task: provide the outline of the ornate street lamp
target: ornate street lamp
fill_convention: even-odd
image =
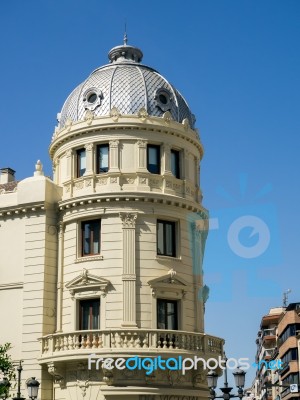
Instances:
[[[217,387],[218,374],[212,370],[207,374],[207,380],[208,386],[210,390],[210,399],[213,400],[217,398],[222,398],[226,400],[237,397],[241,399],[243,398],[244,392],[243,388],[245,384],[245,374],[247,373],[238,367],[233,373],[235,381],[235,384],[238,388],[238,394],[232,394],[231,391],[234,388],[228,387],[227,374],[227,369],[226,365],[227,359],[225,356],[224,360],[225,364],[224,377],[224,387],[219,389],[224,393],[220,396],[216,396],[215,388]]]
[[[36,377],[33,377],[27,381],[26,386],[27,384],[28,395],[30,399],[35,400],[36,400],[38,396],[38,392],[40,384],[35,378]],[[18,373],[18,389],[17,396],[12,399],[13,400],[27,400],[21,396],[21,373],[23,369],[22,366],[22,362],[21,360],[17,369]]]
[[[38,395],[38,392],[40,384],[35,378],[36,377],[32,377],[27,383],[28,394],[29,398],[33,400],[37,399]]]

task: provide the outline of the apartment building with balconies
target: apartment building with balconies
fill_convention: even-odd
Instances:
[[[277,334],[278,338],[277,344],[278,348],[278,357],[282,362],[282,368],[279,372],[281,385],[283,386],[280,391],[280,398],[285,400],[294,399],[300,399],[300,393],[290,393],[290,384],[299,384],[299,351],[298,346],[297,331],[300,331],[300,303],[290,303],[286,308],[282,314],[279,321]]]
[[[260,329],[258,333],[256,341],[257,347],[256,359],[257,367],[255,390],[255,397],[261,399],[270,400],[275,399],[277,395],[277,391],[275,387],[266,388],[266,383],[276,383],[278,380],[277,370],[269,368],[270,361],[276,361],[278,352],[277,349],[277,327],[284,308],[281,307],[271,308],[267,315],[263,316],[260,325]]]

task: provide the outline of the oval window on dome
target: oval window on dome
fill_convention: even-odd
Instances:
[[[155,96],[156,106],[160,108],[161,110],[165,112],[171,109],[171,105],[172,99],[171,93],[166,89],[164,88],[160,88],[155,92]]]
[[[86,90],[83,95],[83,100],[84,108],[87,110],[93,111],[98,107],[101,105],[101,101],[103,97],[102,91],[97,88],[93,87]]]
[[[93,104],[97,99],[97,95],[96,93],[93,93],[89,94],[87,99],[88,103]]]

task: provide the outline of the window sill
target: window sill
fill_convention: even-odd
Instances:
[[[91,256],[83,256],[79,258],[75,259],[75,263],[80,263],[88,261],[92,261],[103,260],[103,256],[101,255],[93,255]]]
[[[182,261],[181,258],[182,257],[163,256],[165,255],[156,255],[156,259],[159,260],[173,261],[177,261],[181,262]]]

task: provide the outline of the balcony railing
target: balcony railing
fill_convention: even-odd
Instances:
[[[42,358],[46,358],[64,353],[82,353],[93,352],[99,350],[104,353],[113,352],[139,352],[155,350],[157,352],[170,352],[177,351],[194,352],[214,355],[222,355],[223,349],[223,340],[219,338],[201,333],[194,333],[182,331],[154,330],[145,330],[141,329],[129,330],[118,330],[101,330],[78,331],[67,333],[58,333],[45,336],[41,338],[42,346]]]
[[[263,337],[268,336],[275,336],[276,334],[276,328],[273,328],[269,329],[264,329],[263,332]]]

